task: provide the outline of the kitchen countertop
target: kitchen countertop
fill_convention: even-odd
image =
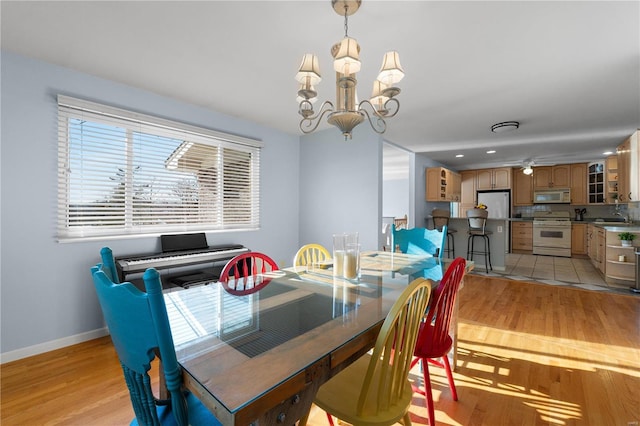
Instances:
[[[594,224],[594,225],[605,229],[609,231],[618,232],[622,232],[626,231],[631,232],[640,232],[640,223],[634,223],[630,224],[613,219],[604,218],[603,222],[592,218],[587,218],[583,221],[570,220],[572,224]],[[524,222],[531,222],[535,219],[532,217],[513,217],[504,219],[488,218],[488,221],[497,221]],[[467,220],[467,218],[455,218],[453,217],[449,220]]]

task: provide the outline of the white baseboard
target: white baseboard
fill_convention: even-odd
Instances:
[[[37,355],[54,350],[102,337],[109,334],[108,329],[105,327],[103,328],[71,336],[16,350],[0,354],[0,364],[17,360],[35,355]]]

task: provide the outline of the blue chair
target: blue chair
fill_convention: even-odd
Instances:
[[[102,262],[102,269],[113,282],[117,284],[119,283],[119,279],[114,259],[112,251],[109,247],[103,247],[100,251]]]
[[[112,273],[108,265],[99,264],[91,269],[94,284],[100,305],[123,370],[136,418],[132,421],[130,425],[220,425],[220,423],[206,407],[190,392],[183,391],[181,369],[177,361],[176,354],[163,295],[159,273],[153,268],[147,270],[143,276],[146,293],[140,291],[132,284],[127,282],[120,284],[115,283],[108,275]],[[171,397],[166,401],[158,401],[152,393],[151,382],[148,372],[155,357],[156,348],[159,352],[167,388]],[[101,250],[101,255],[106,258],[110,252],[109,248]]]
[[[440,231],[437,229],[431,230],[424,228],[400,229],[399,230],[392,226],[392,247],[399,248],[401,252],[409,254],[422,255],[430,255],[442,259],[447,235],[447,227],[443,226]]]

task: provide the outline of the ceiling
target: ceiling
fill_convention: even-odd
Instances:
[[[357,39],[361,47],[362,70],[358,75],[360,99],[368,98],[385,51],[398,50],[406,76],[400,83],[400,112],[389,121],[385,139],[396,145],[423,154],[456,170],[519,164],[528,159],[543,164],[589,161],[602,157],[640,126],[640,3],[636,1],[494,1],[364,1],[359,11],[349,18],[349,35]],[[317,53],[324,80],[317,86],[320,101],[335,99],[335,82],[330,49],[344,34],[344,20],[334,12],[329,0],[315,1],[1,1],[1,48],[276,128],[287,133],[300,134],[295,75],[305,52]],[[513,120],[520,122],[520,128],[511,132],[491,133],[491,124]]]

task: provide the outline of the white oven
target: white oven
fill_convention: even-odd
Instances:
[[[568,212],[539,212],[534,214],[533,229],[533,254],[544,255],[571,257],[571,224]]]
[[[559,189],[553,189],[535,190],[533,197],[533,203],[542,204],[562,203],[569,204],[571,201],[570,193],[570,189]]]

